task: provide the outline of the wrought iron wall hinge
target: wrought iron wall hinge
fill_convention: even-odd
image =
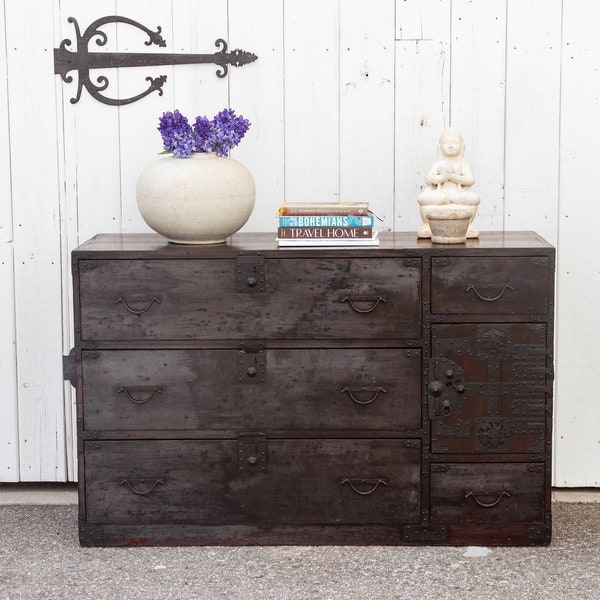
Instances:
[[[189,64],[215,64],[219,66],[215,74],[221,79],[227,75],[229,65],[238,67],[255,61],[258,57],[252,53],[238,49],[228,52],[226,40],[216,39],[215,46],[221,50],[211,54],[128,53],[108,52],[89,52],[89,44],[94,37],[98,46],[104,46],[108,40],[107,34],[99,28],[110,23],[123,23],[139,29],[147,34],[149,39],[145,42],[146,46],[156,45],[163,48],[167,44],[160,34],[163,29],[158,25],[156,32],[129,18],[115,15],[100,18],[95,21],[81,34],[78,22],[75,18],[69,17],[68,22],[74,25],[76,37],[76,50],[72,51],[68,49],[72,44],[70,39],[63,39],[59,47],[54,49],[54,73],[60,75],[64,82],[71,83],[73,78],[69,73],[74,70],[78,72],[78,86],[76,96],[69,101],[73,104],[79,101],[84,87],[93,98],[102,103],[114,106],[120,106],[132,103],[143,98],[154,91],[162,95],[162,88],[168,76],[162,75],[156,78],[146,77],[149,84],[148,88],[136,96],[124,99],[108,97],[100,93],[108,89],[109,81],[106,76],[100,75],[94,84],[90,79],[90,70],[123,67],[151,66]]]

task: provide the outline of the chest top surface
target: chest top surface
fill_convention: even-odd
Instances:
[[[534,232],[528,231],[509,232],[481,232],[479,239],[469,240],[465,243],[452,245],[434,244],[430,240],[418,239],[413,232],[383,232],[379,234],[380,246],[362,248],[354,247],[294,247],[278,248],[274,233],[240,233],[229,238],[226,243],[211,245],[182,245],[170,243],[155,233],[98,234],[77,248],[74,252],[78,258],[84,258],[91,254],[103,254],[106,259],[115,256],[122,258],[134,258],[143,254],[147,257],[164,258],[219,258],[230,257],[240,253],[260,252],[267,256],[278,258],[308,256],[362,255],[372,257],[390,255],[417,255],[423,253],[444,256],[499,254],[504,255],[518,255],[524,252],[546,254],[550,253],[554,247]]]

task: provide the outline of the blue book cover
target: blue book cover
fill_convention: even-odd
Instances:
[[[372,227],[374,224],[374,215],[365,216],[351,215],[299,215],[295,216],[279,216],[279,227]]]

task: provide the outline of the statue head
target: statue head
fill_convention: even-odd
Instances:
[[[447,157],[452,158],[464,156],[464,141],[460,132],[453,128],[448,128],[440,135],[438,146],[438,152],[440,157]]]

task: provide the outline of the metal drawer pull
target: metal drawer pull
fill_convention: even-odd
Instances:
[[[481,495],[488,495],[491,493],[497,493],[495,492],[480,492],[466,491],[465,495],[465,499],[471,497],[480,506],[484,508],[491,508],[497,505],[501,501],[503,497],[509,497],[511,496],[510,492],[504,491],[500,492],[496,500],[492,502],[488,503],[483,502],[477,498],[477,492]]]
[[[157,479],[151,486],[148,490],[144,491],[137,488],[133,485],[127,480],[123,480],[119,485],[126,485],[134,494],[142,496],[147,496],[154,491],[155,488],[159,485],[164,485],[165,483],[162,479]]]
[[[145,308],[141,309],[136,309],[132,308],[122,296],[119,296],[114,303],[117,304],[122,303],[129,312],[138,316],[143,314],[148,311],[155,302],[159,304],[162,303],[160,299],[154,296],[149,303]]]
[[[136,404],[144,404],[151,400],[155,393],[162,394],[163,390],[158,387],[154,387],[153,389],[147,397],[142,399],[136,399],[130,392],[127,388],[121,387],[118,391],[118,393],[125,393],[128,399],[132,402]]]
[[[347,392],[354,403],[361,405],[366,405],[372,403],[378,396],[380,392],[387,393],[387,389],[381,387],[371,388],[366,388],[364,387],[352,389],[346,387],[342,389],[341,388],[340,393]],[[357,398],[354,394],[354,392],[371,392],[373,395],[367,400],[362,401]]]
[[[346,478],[340,482],[341,485],[345,484],[349,484],[352,490],[356,493],[364,496],[372,494],[377,488],[381,484],[387,486],[388,484],[387,480],[379,478],[377,479],[350,479]],[[371,485],[370,489],[366,490],[362,490],[358,489],[357,485]]]
[[[374,310],[380,302],[387,303],[386,297],[380,296],[356,297],[353,299],[347,296],[340,300],[340,302],[348,302],[354,311],[363,314],[368,313]],[[368,308],[362,309],[355,304],[357,302],[365,302],[367,301],[372,302],[372,305]]]
[[[476,285],[472,284],[467,287],[465,291],[468,292],[472,290],[477,296],[479,298],[484,301],[488,302],[492,302],[497,300],[501,298],[504,293],[507,289],[512,291],[515,289],[509,284],[505,284],[499,294],[494,297],[488,297],[484,296],[477,290]]]

